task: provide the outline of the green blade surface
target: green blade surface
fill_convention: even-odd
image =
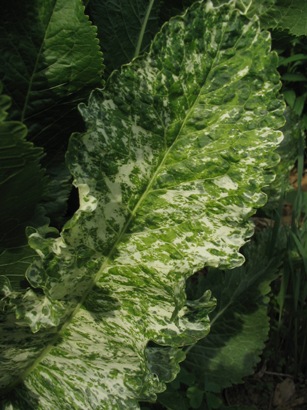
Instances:
[[[25,229],[28,225],[45,221],[41,214],[39,207],[39,203],[44,194],[44,173],[39,163],[43,154],[42,149],[36,147],[30,142],[26,140],[28,131],[26,126],[18,121],[12,121],[8,119],[8,110],[11,104],[11,99],[2,93],[2,85],[0,82],[0,199],[1,197],[0,208],[1,221],[0,230],[0,254],[7,248],[20,246],[26,244]]]
[[[107,71],[110,74],[114,69],[118,69],[123,64],[129,63],[131,59],[148,48],[151,41],[159,28],[159,18],[160,1],[156,0],[145,1],[139,0],[113,0],[109,1],[99,0],[90,0],[86,10],[98,30],[98,35],[103,52]]]
[[[96,28],[92,26],[85,14],[81,0],[34,0],[30,2],[21,2],[17,0],[13,0],[2,4],[2,22],[0,30],[0,75],[3,82],[5,91],[12,99],[12,108],[10,119],[22,121],[27,126],[30,132],[28,138],[38,146],[44,147],[48,155],[45,163],[58,161],[62,150],[66,150],[68,138],[72,130],[76,130],[76,123],[80,122],[76,108],[77,103],[86,98],[93,87],[100,85],[100,77],[102,69],[102,58],[96,36]]]

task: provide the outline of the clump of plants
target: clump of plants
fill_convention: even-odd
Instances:
[[[299,332],[305,297],[303,274],[297,266],[303,261],[304,233],[296,213],[290,233],[279,234],[278,226],[260,233],[240,252],[255,230],[250,218],[270,199],[264,211],[272,218],[286,179],[279,167],[289,170],[295,161],[297,140],[303,146],[305,92],[290,86],[302,73],[304,56],[283,50],[272,51],[271,36],[267,29],[283,28],[292,31],[291,18],[299,1],[289,8],[288,19],[277,14],[286,6],[282,1],[257,5],[243,1],[140,2],[70,1],[58,0],[25,2],[12,1],[4,6],[0,32],[1,53],[0,140],[1,147],[0,188],[2,221],[0,235],[0,386],[2,409],[134,409],[157,400],[165,408],[225,408],[220,392],[253,372],[271,329],[267,310],[271,299],[271,283],[280,283],[273,299],[279,313],[278,332],[282,332],[281,324],[287,322],[297,335],[293,353],[297,372],[305,367],[300,354]],[[280,249],[291,249],[290,272],[279,256]],[[299,191],[294,209],[301,215],[303,194]],[[286,114],[283,94],[296,117]],[[294,295],[291,307],[285,295],[292,289]]]

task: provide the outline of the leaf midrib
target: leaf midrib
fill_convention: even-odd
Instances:
[[[137,43],[134,55],[134,58],[138,57],[140,52],[142,43],[143,41],[146,28],[151,11],[155,0],[150,0],[150,2],[147,8],[146,12],[141,28]]]
[[[96,280],[105,269],[108,265],[110,260],[117,249],[118,245],[121,241],[123,237],[126,233],[131,222],[134,218],[138,210],[149,193],[156,180],[167,159],[170,152],[180,136],[193,109],[196,106],[202,92],[201,92],[205,84],[214,64],[216,57],[212,61],[212,63],[208,72],[207,76],[204,80],[199,92],[185,117],[179,130],[176,137],[170,146],[166,151],[159,165],[152,176],[147,187],[136,204],[131,214],[118,237],[114,245],[110,251],[103,264],[96,275],[94,281],[94,284]],[[221,37],[221,41],[215,55],[218,55],[219,50],[224,37],[225,29],[223,29]],[[164,130],[164,141],[168,140],[167,139]],[[86,299],[84,297],[83,301]]]

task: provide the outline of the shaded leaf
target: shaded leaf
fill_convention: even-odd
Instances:
[[[10,292],[5,291],[5,296],[8,296],[12,289],[19,290],[25,289],[29,287],[29,284],[25,278],[25,272],[31,264],[36,254],[28,245],[2,250],[0,254],[0,276],[9,288]]]
[[[92,87],[99,83],[99,74],[101,70],[101,57],[95,35],[95,29],[84,14],[81,2],[77,0],[66,2],[61,0],[35,1],[22,3],[13,0],[2,6],[1,46],[2,50],[1,59],[1,75],[3,79],[5,91],[13,98],[13,113],[10,118],[24,121],[30,130],[30,138],[40,146],[47,146],[52,145],[47,139],[46,129],[43,136],[38,126],[50,128],[65,114],[69,113],[76,102],[84,97]],[[55,143],[56,136],[52,135],[52,142]],[[57,111],[59,118],[54,115]]]
[[[288,107],[285,112],[286,123],[282,129],[284,136],[284,138],[277,150],[282,160],[276,165],[276,178],[265,190],[268,196],[268,202],[265,207],[265,211],[271,211],[278,206],[281,196],[286,192],[292,189],[289,180],[290,172],[296,162],[298,155],[298,143],[303,134],[302,124],[300,118]]]
[[[17,121],[11,121],[7,119],[10,102],[10,98],[2,94],[2,87],[0,83],[0,119],[0,196],[1,200],[0,205],[1,222],[0,235],[0,252],[7,247],[12,247],[22,245],[26,243],[25,229],[27,225],[38,223],[44,223],[43,211],[40,208],[39,203],[44,194],[44,173],[39,163],[42,156],[42,149],[36,147],[30,142],[26,141],[27,131],[26,126]]]
[[[98,34],[103,52],[107,70],[110,74],[114,69],[118,69],[122,65],[131,61],[131,59],[148,48],[152,39],[159,29],[159,18],[160,0],[145,1],[141,0],[90,0],[87,6],[87,10],[92,20],[98,29]]]
[[[307,36],[307,5],[306,1],[302,0],[278,0],[272,18],[270,27],[274,28],[278,28],[284,30],[288,30],[292,34],[296,36]]]
[[[242,378],[252,373],[261,353],[269,331],[269,319],[267,315],[268,294],[270,290],[270,284],[277,274],[280,262],[279,257],[267,258],[270,241],[270,230],[256,235],[257,241],[246,245],[244,254],[247,261],[245,265],[230,271],[223,271],[212,269],[200,279],[198,292],[205,288],[210,288],[218,301],[217,307],[211,315],[211,332],[206,338],[199,342],[190,350],[184,363],[185,369],[192,373],[197,381],[196,385],[205,391],[218,392],[225,388],[242,382]]]
[[[95,29],[84,14],[84,9],[81,0],[73,0],[68,2],[64,0],[36,0],[29,2],[21,2],[17,0],[13,0],[2,4],[2,23],[0,29],[0,76],[3,82],[5,91],[12,99],[12,108],[9,119],[22,121],[29,129],[28,140],[32,141],[36,146],[43,147],[46,154],[43,161],[48,168],[50,164],[63,164],[64,156],[70,134],[82,126],[76,107],[77,103],[86,98],[92,88],[99,85],[102,68],[102,60]]]

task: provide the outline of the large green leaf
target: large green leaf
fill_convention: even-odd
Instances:
[[[67,158],[80,194],[80,208],[57,239],[41,230],[29,234],[30,246],[38,252],[37,259],[25,274],[32,287],[20,296],[3,284],[5,296],[2,303],[1,340],[2,365],[0,383],[3,391],[13,391],[3,404],[3,408],[50,409],[119,409],[138,408],[137,400],[151,400],[178,371],[178,363],[184,356],[178,347],[194,343],[209,331],[208,313],[214,304],[208,291],[196,301],[186,301],[185,280],[204,265],[230,267],[241,265],[244,259],[238,250],[252,232],[248,218],[266,199],[261,190],[274,177],[270,169],[279,158],[274,152],[283,135],[276,129],[282,126],[284,105],[278,96],[280,86],[276,66],[277,56],[270,53],[269,33],[260,33],[258,22],[244,17],[231,6],[214,8],[210,2],[196,4],[183,16],[172,19],[155,39],[148,54],[112,75],[105,89],[92,94],[88,105],[79,107],[87,125],[87,133],[72,137]]]
[[[175,396],[181,402],[189,400],[192,408],[204,408],[205,397],[209,400],[208,392],[220,393],[223,389],[242,382],[243,377],[250,375],[259,361],[269,333],[269,318],[267,312],[270,288],[270,283],[277,277],[280,264],[280,255],[276,255],[276,251],[271,248],[273,231],[269,229],[255,235],[252,241],[243,248],[246,259],[244,266],[225,271],[217,269],[210,269],[206,272],[201,272],[190,281],[188,289],[192,297],[195,297],[209,287],[217,300],[217,307],[210,315],[211,327],[210,334],[194,346],[189,348],[186,359],[176,381],[169,385],[167,391],[160,395],[158,400],[170,409],[177,409],[176,404],[172,401]],[[200,402],[194,406],[192,401],[198,391],[200,396]],[[277,239],[280,244],[279,250],[283,248],[282,239]],[[190,408],[188,403],[185,408]]]
[[[276,28],[284,30],[288,30],[292,35],[299,36],[307,36],[307,4],[305,0],[277,0],[276,5],[273,11],[270,16],[270,20],[269,27]]]
[[[147,1],[139,0],[111,0],[107,1],[103,0],[89,0],[87,7],[87,11],[97,28],[101,46],[104,53],[104,57],[107,69],[109,73],[118,68],[123,64],[130,62],[132,58],[139,54],[140,51],[144,51],[149,45],[151,40],[158,30],[159,26],[158,12],[160,7],[160,0],[151,0]]]
[[[77,110],[77,103],[87,98],[91,89],[99,85],[102,68],[102,60],[96,35],[96,28],[92,26],[84,12],[81,0],[55,0],[23,2],[15,0],[1,4],[2,21],[0,29],[0,76],[3,82],[5,92],[12,97],[12,108],[9,115],[9,119],[21,121],[28,129],[27,139],[39,147],[44,147],[45,155],[40,158],[46,169],[45,192],[41,202],[46,214],[51,218],[51,223],[56,226],[62,226],[67,201],[71,188],[71,177],[64,163],[64,157],[71,132],[82,129],[83,125]],[[15,215],[24,213],[24,205],[17,201],[11,211],[16,211]],[[38,198],[32,195],[32,204]],[[29,185],[31,179],[27,179]]]
[[[224,272],[219,270],[213,269],[203,278],[201,286],[210,288],[218,301],[217,307],[211,316],[211,331],[209,336],[197,344],[190,350],[185,365],[186,369],[192,370],[200,384],[207,391],[219,391],[226,387],[242,382],[242,378],[252,373],[260,357],[269,333],[269,318],[267,314],[268,295],[270,291],[270,284],[277,276],[281,258],[275,256],[272,258],[267,255],[270,244],[270,231],[258,234],[256,242],[251,242],[245,249],[244,255],[246,256],[247,262],[244,266],[233,270]]]
[[[1,197],[0,206],[1,223],[0,234],[0,252],[7,247],[23,245],[26,243],[26,238],[24,233],[26,225],[44,222],[39,207],[39,203],[44,194],[44,173],[40,166],[39,162],[42,156],[42,149],[36,147],[30,142],[26,141],[27,129],[25,125],[18,121],[11,121],[7,119],[9,109],[11,102],[10,98],[2,94],[2,85],[0,82],[0,199]]]
[[[48,159],[58,159],[59,151],[67,146],[68,137],[72,131],[76,130],[76,124],[79,120],[76,110],[76,104],[88,96],[90,89],[99,85],[102,66],[102,61],[95,29],[84,14],[84,9],[81,0],[36,0],[23,2],[12,0],[1,5],[2,20],[0,30],[0,76],[3,82],[5,92],[12,97],[13,104],[10,118],[24,122],[29,129],[29,139],[38,146],[44,147],[48,154]]]

